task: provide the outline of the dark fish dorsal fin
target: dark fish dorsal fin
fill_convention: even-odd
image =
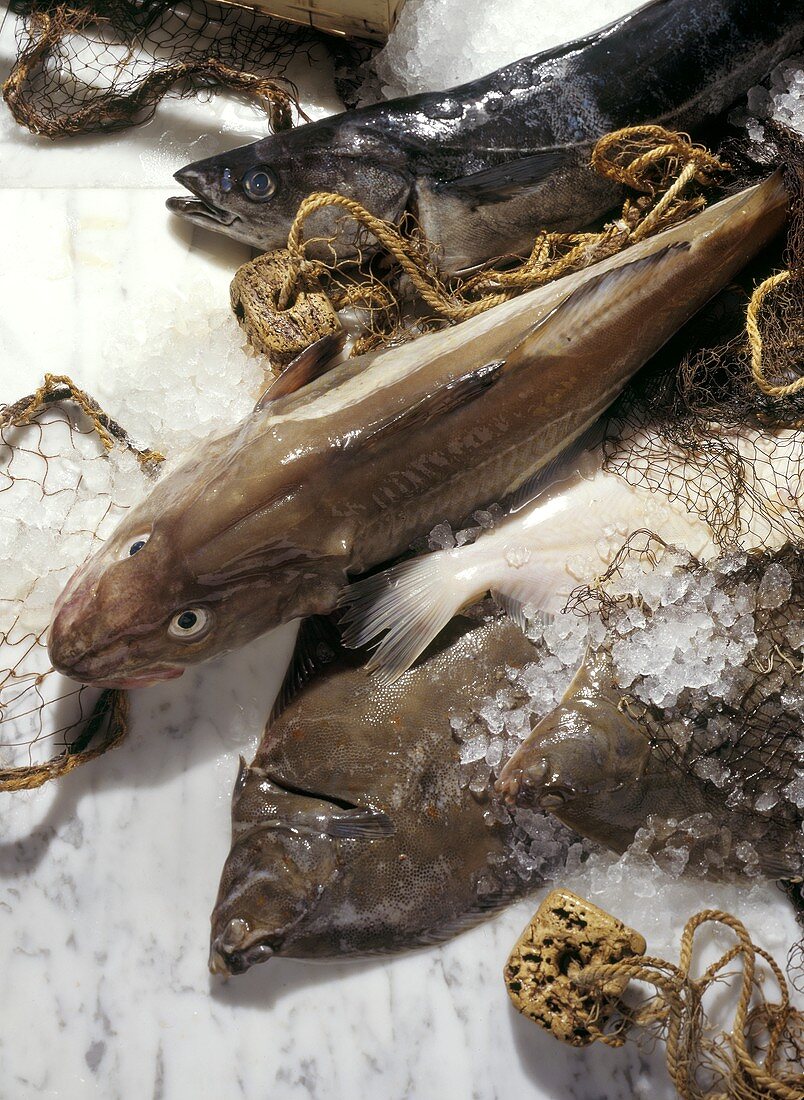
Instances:
[[[286,708],[309,681],[344,654],[338,630],[330,617],[317,615],[306,618],[300,626],[291,660],[269,717],[269,725],[277,720]],[[353,654],[346,654],[351,664],[358,658]]]
[[[505,365],[505,360],[494,360],[461,376],[442,386],[433,394],[425,397],[403,410],[372,426],[355,440],[345,439],[344,447],[368,447],[396,432],[421,426],[434,418],[448,413],[472,401],[493,385],[499,377]]]
[[[279,398],[295,392],[328,370],[331,361],[343,348],[346,338],[345,332],[341,331],[323,336],[298,355],[268,387],[255,404],[254,411],[260,411],[268,404]]]
[[[501,502],[501,506],[507,515],[515,514],[549,490],[566,481],[570,481],[578,476],[578,467],[583,455],[599,446],[605,438],[608,417],[604,416],[595,421],[518,488]]]
[[[555,172],[568,163],[572,155],[572,149],[561,147],[540,150],[528,156],[515,159],[466,175],[437,183],[434,189],[440,193],[454,193],[467,201],[478,205],[505,201],[515,195],[536,189]]]

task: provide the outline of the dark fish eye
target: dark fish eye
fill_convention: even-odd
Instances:
[[[247,197],[255,201],[266,201],[274,195],[277,185],[276,178],[273,173],[267,166],[259,165],[247,171],[242,178],[242,185]]]
[[[175,614],[168,627],[168,632],[172,637],[182,640],[194,640],[206,633],[212,621],[212,613],[203,608],[189,608]]]
[[[128,556],[133,556],[139,552],[147,543],[149,537],[147,534],[139,536],[128,545]]]

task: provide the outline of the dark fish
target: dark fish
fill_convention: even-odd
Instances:
[[[590,169],[590,150],[602,135],[625,126],[652,123],[695,133],[804,44],[804,7],[791,0],[669,0],[656,0],[586,38],[511,64],[483,78],[445,92],[423,94],[379,104],[312,123],[186,166],[174,177],[196,197],[168,199],[168,208],[194,222],[265,250],[283,247],[300,202],[313,191],[333,191],[360,200],[374,215],[395,221],[406,208],[413,210],[429,238],[442,249],[446,269],[456,270],[501,254],[529,250],[538,229],[568,230],[586,225],[613,207],[620,189]],[[332,208],[315,214],[304,228],[308,237],[332,238],[343,212]],[[353,238],[346,237],[342,254],[350,254]]]
[[[472,794],[462,776],[458,744],[450,737],[449,712],[509,684],[506,667],[521,667],[533,657],[534,647],[511,621],[503,618],[480,624],[456,619],[424,658],[391,687],[378,688],[366,674],[359,657],[321,634],[318,619],[304,623],[278,717],[270,721],[252,765],[242,762],[232,801],[233,839],[213,913],[210,964],[212,971],[238,973],[274,955],[323,958],[397,951],[442,940],[479,921],[543,882],[542,874],[521,877],[511,849],[512,823],[499,814],[489,816],[490,792]],[[298,690],[302,681],[323,665],[325,669]]]
[[[736,195],[590,269],[531,292],[450,329],[337,366],[296,393],[265,400],[238,427],[202,443],[152,491],[69,583],[56,607],[49,637],[50,660],[67,676],[90,683],[132,686],[179,674],[186,665],[239,646],[279,623],[333,609],[349,577],[405,552],[413,540],[444,520],[458,526],[474,509],[519,490],[592,425],[638,369],[783,226],[787,201],[777,176],[764,183]]]
[[[653,849],[680,852],[689,868],[700,873],[741,872],[752,865],[772,878],[793,879],[804,874],[804,743],[802,732],[801,652],[804,605],[804,561],[799,550],[788,546],[775,554],[752,554],[743,569],[729,570],[721,580],[721,592],[753,592],[756,643],[743,667],[733,674],[736,691],[707,698],[687,688],[671,709],[644,703],[618,686],[611,657],[612,636],[588,653],[559,707],[540,722],[504,767],[498,786],[512,801],[549,810],[580,834],[621,853],[632,843],[639,829],[651,829]],[[781,566],[790,578],[790,595],[771,607],[763,606],[761,585],[768,567]]]

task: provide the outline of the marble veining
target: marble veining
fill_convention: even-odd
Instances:
[[[500,975],[510,946],[540,899],[535,897],[444,946],[398,958],[320,965],[279,959],[226,983],[207,974],[208,919],[229,842],[229,798],[239,753],[251,754],[290,653],[294,630],[288,626],[236,653],[134,697],[131,736],[119,749],[51,787],[2,797],[0,828],[0,1100],[40,1097],[177,1100],[333,1100],[380,1097],[396,1100],[531,1098],[538,1100],[656,1100],[673,1095],[662,1066],[662,1051],[564,1048],[512,1011]],[[163,203],[175,167],[259,132],[251,110],[217,99],[210,103],[168,101],[149,126],[117,135],[53,144],[22,132],[0,107],[0,238],[0,397],[9,401],[34,389],[45,371],[67,373],[93,393],[124,375],[126,362],[104,356],[107,336],[130,311],[202,274],[225,308],[228,280],[248,250],[170,220]],[[0,79],[8,72],[12,41],[10,21],[0,37]],[[326,88],[317,98],[321,112],[335,105]],[[779,919],[792,939],[792,926],[779,901]]]

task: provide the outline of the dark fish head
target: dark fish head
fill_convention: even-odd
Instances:
[[[301,201],[313,192],[326,191],[360,199],[376,217],[395,220],[405,208],[412,184],[405,162],[385,138],[374,135],[353,122],[334,119],[271,135],[257,142],[185,166],[174,176],[194,197],[172,197],[167,200],[168,209],[202,227],[222,233],[260,249],[269,250],[284,247]],[[305,225],[304,238],[333,237],[345,214],[341,208],[330,208],[317,212]]]
[[[326,555],[295,544],[293,531],[321,527],[317,516],[311,524],[308,512],[317,505],[284,484],[273,487],[255,447],[248,448],[253,468],[246,463],[234,484],[228,474],[228,459],[237,442],[237,430],[207,441],[157,484],[145,501],[132,508],[110,538],[74,575],[56,603],[49,631],[49,655],[55,668],[72,679],[97,686],[131,688],[179,676],[185,667],[236,648],[257,637],[278,622],[289,621],[318,599],[333,604],[343,583],[342,565]],[[278,533],[274,540],[264,531],[267,525]]]

